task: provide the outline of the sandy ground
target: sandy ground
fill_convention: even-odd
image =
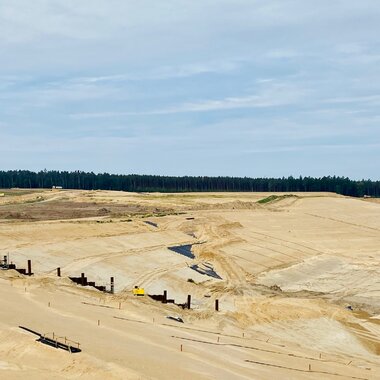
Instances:
[[[52,379],[88,379],[376,379],[380,378],[380,203],[323,193],[279,194],[273,201],[260,203],[270,193],[143,194],[103,191],[66,191],[9,191],[0,200],[0,255],[8,255],[18,268],[26,268],[28,259],[32,260],[34,276],[23,276],[13,270],[0,270],[0,379]],[[72,354],[39,343],[36,336],[23,330],[19,326],[78,342],[83,352]],[[136,285],[144,287],[148,294],[162,294],[165,289],[176,303],[185,303],[189,293],[192,297],[192,310],[187,310],[172,304],[163,304],[148,297],[133,297],[131,290]],[[115,294],[102,293],[91,287],[76,286],[68,277],[77,277],[84,272],[88,279],[109,288],[111,275],[115,278]],[[180,316],[185,323],[170,320],[166,316]],[[215,299],[219,300],[220,312],[214,310]],[[61,267],[62,278],[56,276],[56,267]]]

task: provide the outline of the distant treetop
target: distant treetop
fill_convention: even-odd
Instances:
[[[256,178],[188,176],[177,177],[173,176],[141,175],[132,174],[124,175],[104,173],[96,174],[92,172],[75,171],[71,172],[65,171],[43,171],[35,172],[24,170],[14,170],[10,171],[0,171],[0,188],[50,188],[54,186],[66,189],[97,190],[114,190],[136,192],[267,192],[333,192],[344,195],[359,197],[367,196],[380,197],[380,181],[362,180],[358,181],[343,177],[329,176],[317,178],[310,177]]]

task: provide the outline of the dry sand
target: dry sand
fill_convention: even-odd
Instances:
[[[380,203],[323,193],[298,193],[261,204],[257,202],[271,194],[265,193],[140,194],[105,191],[13,191],[0,198],[0,255],[7,255],[20,268],[26,268],[27,259],[32,259],[34,276],[22,276],[14,270],[0,270],[0,378],[9,379],[91,379],[380,379]],[[36,342],[37,337],[19,328],[20,324],[39,332],[78,341],[83,352],[72,354]],[[178,303],[185,303],[188,294],[192,294],[192,310],[187,310],[171,304],[163,304],[148,297],[133,297],[131,290],[137,284],[151,294],[162,294],[163,290]],[[76,286],[67,276],[79,276],[83,271],[90,281],[109,287],[110,277],[115,276],[115,294],[102,293],[91,287]],[[168,319],[169,315],[182,317],[184,324]],[[220,312],[213,310],[216,298],[220,305]],[[56,277],[56,267],[61,267],[62,277]]]

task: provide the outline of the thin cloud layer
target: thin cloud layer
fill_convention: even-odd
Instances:
[[[41,168],[185,175],[239,175],[243,176],[330,175],[378,178],[374,163],[379,161],[380,50],[378,41],[380,5],[370,0],[321,1],[312,4],[302,0],[252,0],[158,1],[85,0],[81,1],[55,0],[3,0],[0,5],[0,136],[3,144],[1,169],[24,168],[37,170]]]

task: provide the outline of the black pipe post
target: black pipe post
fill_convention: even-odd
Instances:
[[[215,310],[218,311],[219,311],[219,301],[217,298],[215,301]]]
[[[114,294],[114,277],[112,277],[110,278],[111,288],[111,293]]]
[[[81,285],[84,286],[85,286],[85,273],[81,273]]]
[[[28,275],[31,276],[32,274],[31,260],[28,260]]]
[[[164,290],[163,297],[163,301],[161,302],[166,303],[167,303],[167,290]]]
[[[61,269],[59,266],[57,269],[57,276],[60,277],[61,277]]]
[[[191,295],[188,295],[187,300],[187,308],[190,309],[191,309]]]

